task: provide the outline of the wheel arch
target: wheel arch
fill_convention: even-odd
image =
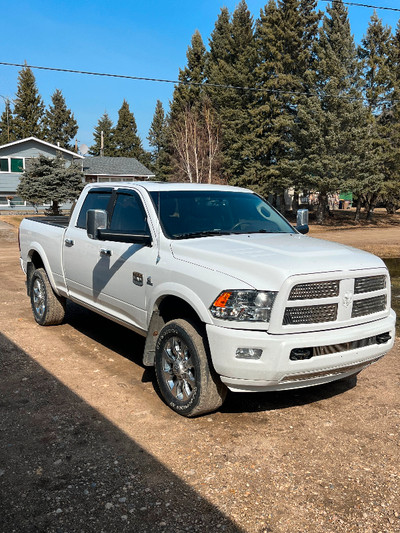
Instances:
[[[50,283],[54,291],[58,294],[58,291],[56,290],[54,278],[46,255],[41,245],[37,243],[33,244],[27,255],[27,264],[26,268],[27,274],[27,292],[30,297],[30,281],[33,273],[36,269],[41,268],[45,270],[48,277]]]
[[[206,340],[206,330],[204,326],[205,321],[203,317],[186,298],[172,294],[165,294],[157,299],[153,306],[146,339],[143,357],[143,364],[146,366],[154,366],[155,354],[155,349],[159,333],[166,323],[174,319],[184,319],[196,324],[202,329]]]

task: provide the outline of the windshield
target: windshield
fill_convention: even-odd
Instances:
[[[179,239],[215,235],[261,233],[296,233],[291,225],[265,201],[255,194],[237,191],[206,191],[194,190],[190,191],[176,191],[160,192],[152,191],[150,194],[160,216],[162,228],[166,236],[171,239]]]

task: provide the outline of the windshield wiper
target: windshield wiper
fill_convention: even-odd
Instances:
[[[228,235],[232,234],[232,232],[220,230],[207,230],[209,231],[194,232],[190,232],[174,236],[175,239],[184,239],[195,238],[213,236]]]

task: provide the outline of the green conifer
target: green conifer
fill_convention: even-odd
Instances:
[[[277,4],[270,0],[262,12],[256,28],[256,41],[258,53],[258,64],[256,71],[258,93],[252,111],[254,126],[254,152],[255,162],[252,176],[249,183],[263,194],[274,193],[280,196],[283,209],[283,191],[294,184],[293,163],[297,147],[295,131],[299,106],[302,94],[308,90],[313,57],[312,52],[318,29],[320,14],[315,11],[316,0],[280,0]]]
[[[351,188],[354,183],[363,179],[368,171],[365,165],[365,146],[362,142],[366,135],[367,114],[363,106],[359,73],[360,69],[353,37],[351,33],[347,9],[342,2],[338,1],[328,7],[324,17],[319,39],[316,43],[315,51],[318,67],[310,74],[310,83],[309,96],[304,98],[298,110],[297,135],[297,147],[298,159],[293,167],[297,185],[319,193],[317,219],[319,223],[323,223],[327,211],[328,201],[328,194]]]
[[[116,148],[114,137],[114,131],[113,124],[107,112],[105,112],[99,120],[97,125],[95,128],[93,137],[95,142],[90,148],[89,153],[94,156],[115,156]],[[102,141],[103,136],[103,150],[101,149]]]
[[[56,89],[52,97],[52,103],[46,111],[43,122],[44,130],[44,139],[49,142],[55,144],[59,143],[62,148],[72,149],[71,141],[75,136],[78,130],[78,126],[73,114],[70,109],[67,108],[65,100],[61,90]]]
[[[124,100],[120,109],[118,121],[114,131],[114,140],[116,148],[115,153],[116,156],[125,157],[133,157],[144,163],[143,159],[144,157],[144,151],[141,140],[137,133],[137,127],[134,115],[130,110],[129,105],[126,100]]]
[[[179,119],[180,114],[186,110],[198,106],[200,103],[202,92],[202,85],[204,81],[204,71],[206,51],[201,35],[197,29],[191,38],[191,44],[188,48],[186,56],[187,58],[187,65],[182,71],[180,68],[178,78],[181,83],[175,87],[172,99],[170,117],[172,122]]]
[[[36,158],[31,158],[29,166],[22,174],[17,190],[17,194],[25,200],[35,205],[42,203],[52,203],[50,211],[52,215],[59,215],[60,203],[76,199],[83,187],[83,174],[79,167],[73,163],[69,164],[59,155],[54,158],[40,155]]]
[[[167,130],[168,126],[163,106],[161,101],[157,100],[156,106],[148,137],[149,144],[152,148],[151,159],[151,165],[158,179],[165,181],[168,177],[170,173],[169,155],[167,151],[167,144],[168,134]]]
[[[37,88],[35,78],[30,68],[26,66],[19,72],[18,79],[18,84],[14,108],[14,126],[16,138],[21,139],[32,136],[43,139],[43,129],[42,124],[44,116],[44,105]]]
[[[222,9],[216,23],[210,39],[210,51],[208,55],[205,71],[208,83],[207,92],[216,114],[221,129],[222,141],[222,175],[233,184],[242,184],[244,175],[249,172],[253,162],[252,155],[252,127],[250,111],[254,98],[254,92],[248,89],[255,85],[254,71],[257,59],[254,36],[253,19],[244,0],[241,0],[230,19],[229,13],[226,8]],[[232,88],[220,87],[212,87],[213,84],[233,86]]]
[[[10,103],[8,99],[5,102],[5,108],[0,118],[0,145],[6,144],[16,140],[14,125],[14,119]]]

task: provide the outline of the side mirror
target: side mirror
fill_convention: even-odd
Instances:
[[[104,210],[96,209],[92,209],[87,211],[86,218],[86,229],[88,237],[92,239],[97,239],[99,238],[98,234],[98,230],[107,228],[108,220],[108,213]]]
[[[309,213],[308,209],[299,209],[297,212],[297,217],[296,230],[300,232],[298,233],[305,234],[309,232],[308,220],[309,218]]]

